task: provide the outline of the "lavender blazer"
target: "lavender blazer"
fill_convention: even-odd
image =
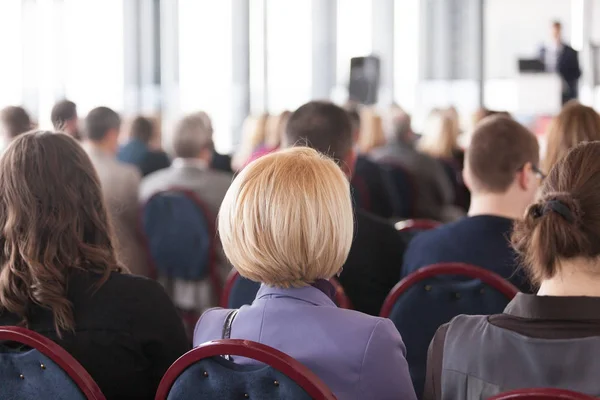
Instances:
[[[339,309],[325,293],[313,286],[287,289],[275,288],[262,285],[252,305],[242,307],[232,325],[231,338],[252,340],[271,346],[293,357],[309,368],[329,386],[340,400],[354,399],[387,400],[417,400],[411,381],[405,355],[406,349],[398,332],[390,320],[371,316],[350,310]],[[194,334],[194,347],[207,341],[221,338],[224,320],[229,310],[223,309],[210,309],[203,314],[196,326]],[[235,362],[246,363],[252,361],[238,358]]]

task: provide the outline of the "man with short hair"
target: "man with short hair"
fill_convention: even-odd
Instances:
[[[24,108],[16,106],[8,106],[1,110],[0,111],[0,129],[4,142],[7,143],[11,141],[19,135],[32,129],[33,125],[30,116]]]
[[[467,150],[463,175],[464,180],[472,195],[470,209],[467,217],[434,230],[421,233],[410,242],[404,259],[403,276],[407,275],[422,267],[443,262],[460,262],[475,265],[496,273],[509,280],[523,291],[531,291],[530,285],[517,270],[517,257],[511,247],[509,239],[514,220],[522,218],[527,208],[533,201],[543,176],[539,169],[539,146],[536,137],[522,125],[508,117],[499,115],[486,118],[475,129],[470,146]]]
[[[150,174],[143,179],[140,189],[140,199],[144,201],[157,192],[174,186],[187,188],[195,192],[201,200],[205,202],[215,217],[218,213],[222,201],[231,183],[231,175],[223,172],[210,169],[210,165],[213,152],[213,132],[208,117],[205,113],[199,112],[187,116],[180,120],[176,126],[173,136],[173,148],[176,158],[170,167]]]
[[[65,99],[55,104],[51,112],[51,121],[55,130],[65,133],[77,140],[81,140],[78,123],[79,124],[76,104],[73,102]]]
[[[170,160],[167,154],[158,148],[152,148],[157,135],[156,128],[156,122],[154,119],[142,116],[138,116],[132,122],[130,128],[129,141],[119,149],[117,157],[121,162],[136,166],[144,177],[151,173],[170,166]]]
[[[415,145],[415,136],[411,126],[411,117],[402,110],[396,110],[392,116],[391,124],[393,136],[386,145],[374,150],[371,157],[377,162],[385,164],[400,164],[409,172],[416,188],[416,193],[403,193],[397,190],[397,194],[401,199],[409,196],[415,200],[415,214],[411,218],[431,219],[443,221],[456,219],[456,212],[452,206],[455,194],[452,184],[441,162],[416,150]]]
[[[377,316],[388,293],[400,278],[400,268],[406,243],[402,235],[390,224],[358,208],[355,213],[355,236],[349,255],[339,279],[354,308],[359,311]],[[349,116],[345,110],[331,103],[318,101],[313,101],[302,106],[293,113],[288,122],[284,140],[284,147],[301,146],[310,147],[334,159],[350,180],[354,172],[356,156],[353,146],[353,128]]]
[[[112,221],[117,241],[116,247],[117,253],[122,264],[135,274],[148,275],[148,265],[142,245],[139,240],[137,231],[138,225],[138,204],[137,197],[140,180],[140,175],[135,167],[119,162],[116,158],[121,122],[120,116],[110,108],[104,107],[99,107],[90,111],[84,121],[84,133],[86,140],[83,146],[90,158],[98,174],[109,215]]]
[[[158,192],[164,191],[174,187],[187,189],[193,191],[206,206],[211,215],[207,216],[215,223],[219,209],[232,180],[231,175],[224,172],[211,169],[210,165],[213,152],[212,125],[207,114],[203,112],[198,112],[186,116],[177,123],[173,135],[173,149],[176,157],[171,166],[147,175],[142,181],[139,195],[140,201],[144,203]],[[191,281],[174,278],[172,282],[172,294],[174,302],[178,307],[184,310],[195,310],[201,312],[207,308],[216,306],[217,299],[211,291],[209,280]],[[217,251],[217,262],[220,278],[224,282],[231,268],[219,244]],[[159,277],[160,281],[166,285],[167,280]]]

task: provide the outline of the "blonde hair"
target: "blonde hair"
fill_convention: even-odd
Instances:
[[[458,147],[458,139],[460,132],[458,122],[449,111],[439,110],[433,110],[428,116],[423,129],[423,134],[418,144],[418,150],[435,158],[447,159],[452,158],[454,152]]]
[[[266,126],[269,116],[266,112],[258,116],[249,116],[245,119],[242,130],[242,140],[232,160],[232,168],[235,170],[241,170],[248,161],[255,150],[264,143],[266,136]]]
[[[287,126],[287,122],[291,116],[291,112],[286,110],[278,115],[273,115],[268,118],[266,125],[266,129],[264,143],[265,147],[269,149],[274,149],[279,148]]]
[[[542,170],[548,173],[556,163],[565,156],[570,149],[583,142],[600,140],[600,116],[593,108],[582,105],[576,101],[572,100],[566,104],[558,115],[551,122],[547,135],[547,143],[545,155],[542,162]]]
[[[382,118],[377,114],[375,110],[368,108],[361,110],[360,116],[361,120],[361,127],[360,134],[357,145],[360,152],[364,154],[371,152],[372,150],[385,145],[386,141],[384,133]]]
[[[229,189],[221,206],[218,219],[219,233],[226,256],[241,275],[251,280],[279,287],[305,287],[318,279],[329,279],[341,269],[348,255],[353,237],[353,211],[350,196],[349,181],[334,161],[309,148],[295,147],[267,155],[252,162],[236,177]]]

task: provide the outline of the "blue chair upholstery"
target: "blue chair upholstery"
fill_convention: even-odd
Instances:
[[[66,372],[50,359],[37,350],[28,347],[23,350],[13,349],[4,344],[0,344],[0,398],[4,399],[35,400],[39,399],[72,400],[87,399],[79,387],[69,376]]]
[[[238,274],[232,284],[227,301],[227,305],[223,308],[237,309],[244,305],[252,304],[260,287],[260,283],[252,281],[243,277]]]
[[[294,400],[310,400],[311,398],[304,390],[284,374],[269,366],[263,365],[238,365],[219,356],[201,360],[188,368],[176,379],[168,395],[168,400],[226,399],[264,399],[275,400],[279,399]]]
[[[306,400],[310,399],[335,400],[335,395],[316,374],[298,361],[276,349],[260,343],[247,340],[233,339],[209,341],[189,351],[172,364],[163,377],[157,389],[155,400],[222,399],[267,399]],[[256,361],[251,364],[236,364],[240,357]],[[233,360],[222,358],[223,355],[233,356]]]
[[[211,231],[209,222],[203,210],[194,198],[184,192],[176,191],[169,191],[156,194],[144,205],[142,219],[143,229],[151,257],[159,275],[185,280],[201,280],[209,276],[211,259],[211,248],[214,235]]]
[[[448,322],[454,317],[461,314],[472,315],[481,315],[501,313],[509,302],[506,295],[477,279],[461,280],[457,277],[446,276],[425,279],[413,285],[399,297],[393,306],[389,315],[402,337],[407,349],[407,358],[413,383],[418,395],[422,392],[424,387],[428,347],[435,333],[440,326]]]

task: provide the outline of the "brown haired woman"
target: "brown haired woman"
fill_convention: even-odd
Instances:
[[[75,140],[66,135],[39,131],[23,135],[14,140],[0,159],[0,305],[0,325],[21,325],[47,336],[69,351],[88,371],[100,386],[107,398],[152,398],[162,376],[171,363],[188,349],[188,342],[181,322],[174,307],[162,288],[154,281],[127,274],[116,260],[111,231],[97,175],[87,155]]]
[[[554,165],[573,147],[583,142],[600,140],[600,115],[592,108],[581,104],[574,99],[566,104],[558,115],[552,121],[549,127],[546,140],[547,142],[545,154],[542,163],[542,171],[549,172]]]
[[[524,220],[516,223],[512,238],[513,244],[533,282],[540,287],[537,295],[517,294],[502,314],[489,316],[459,316],[439,329],[430,345],[425,399],[454,399],[487,398],[501,392],[519,388],[550,387],[574,390],[594,396],[599,396],[600,352],[600,179],[600,141],[577,145],[553,167],[543,186],[540,201],[530,207]]]

